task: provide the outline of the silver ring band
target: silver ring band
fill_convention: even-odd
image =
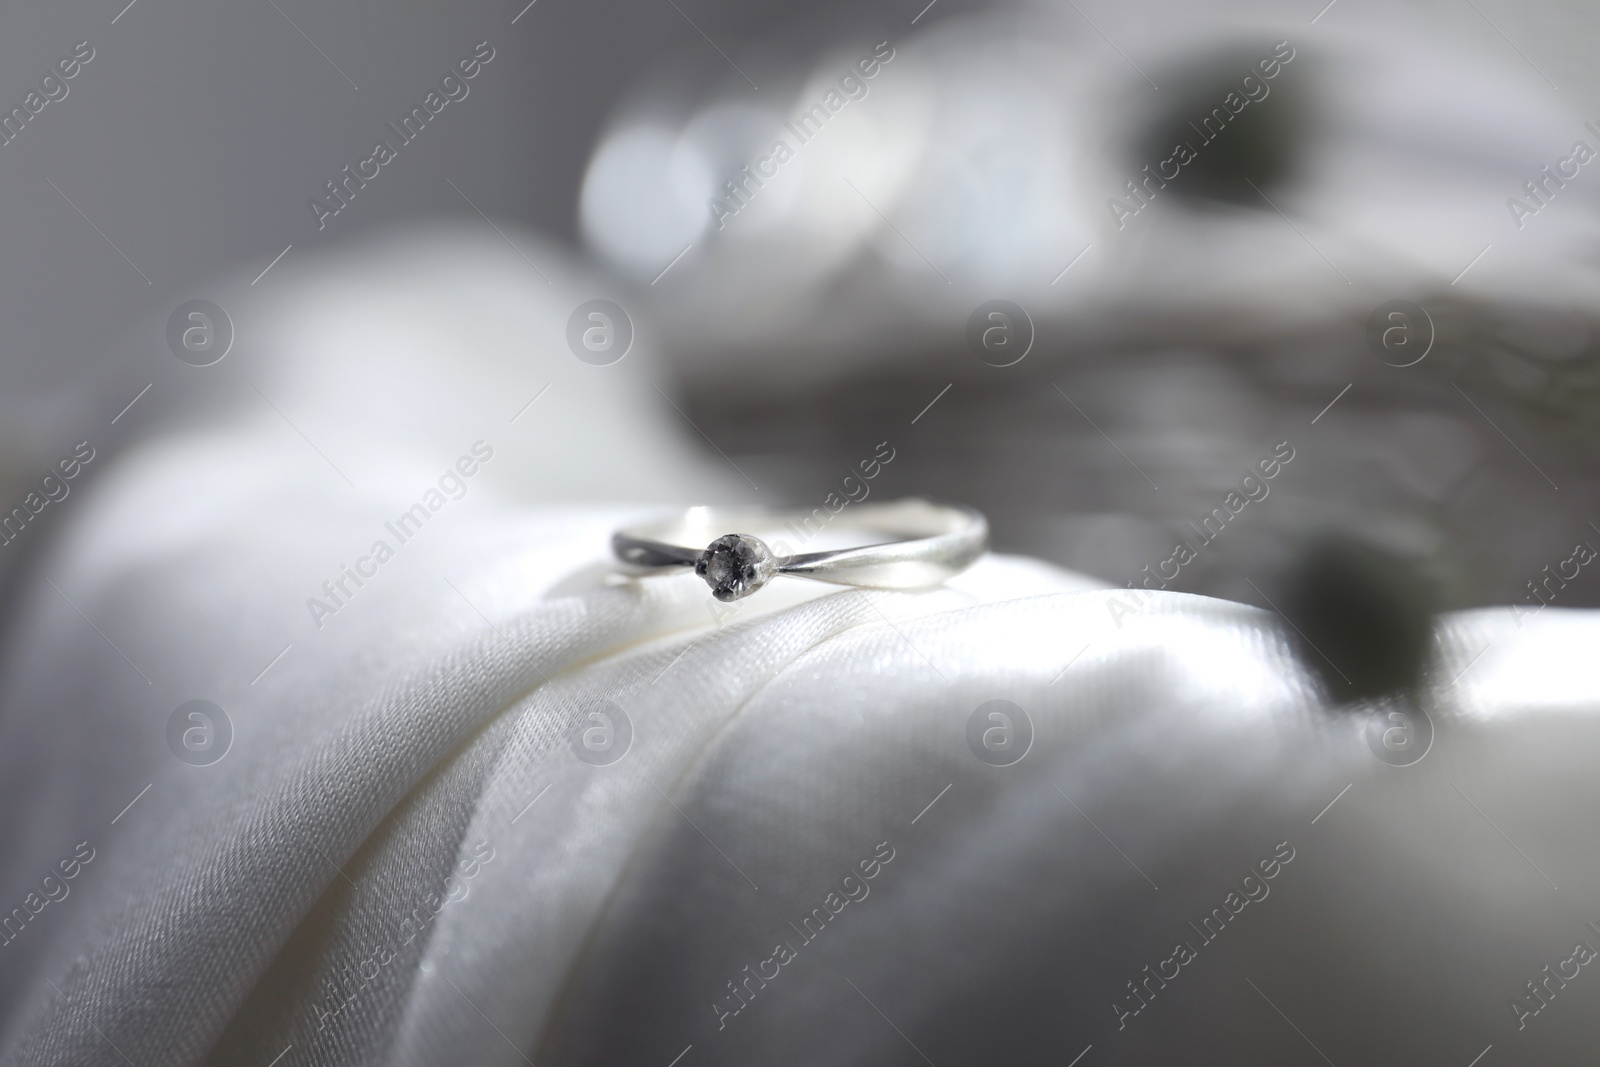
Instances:
[[[835,513],[822,508],[814,512],[750,508],[695,507],[672,519],[619,529],[612,536],[612,549],[619,561],[645,572],[690,565],[711,587],[714,598],[733,601],[755,592],[778,574],[837,584],[882,589],[919,589],[935,586],[966,569],[985,551],[989,526],[983,514],[969,507],[909,498],[890,502],[848,504]],[[858,532],[872,539],[857,547],[797,554],[777,554],[760,538],[733,530],[776,529],[779,525],[818,522],[817,515],[825,516],[826,530]]]

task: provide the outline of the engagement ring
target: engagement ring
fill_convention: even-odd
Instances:
[[[668,520],[624,528],[613,534],[612,548],[619,561],[646,572],[688,566],[708,583],[716,600],[733,601],[753,593],[777,575],[788,575],[836,584],[883,589],[919,589],[935,586],[969,567],[986,549],[989,529],[984,515],[972,508],[911,498],[892,502],[848,504],[836,512],[823,508],[815,511],[697,507]],[[777,552],[758,536],[726,530],[777,531],[781,525],[802,541],[822,532],[860,534],[864,542],[857,547],[793,554]],[[773,543],[785,551],[791,546],[774,536]]]

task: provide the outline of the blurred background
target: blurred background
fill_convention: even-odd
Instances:
[[[352,619],[320,646],[312,593],[478,442],[495,455],[449,515],[457,534],[407,557],[431,581],[482,565],[484,622],[537,548],[504,544],[506,515],[572,516],[574,586],[594,578],[611,512],[643,504],[756,503],[835,511],[841,498],[934,495],[982,508],[996,544],[1108,582],[1205,594],[1275,609],[1353,674],[1340,698],[1416,686],[1433,610],[1510,603],[1515,616],[1600,603],[1600,6],[1575,0],[1374,0],[731,3],[721,0],[463,0],[450,4],[291,0],[64,0],[0,16],[0,624],[0,713],[29,811],[0,827],[0,855],[43,856],[133,782],[173,706],[203,692],[247,710],[272,705],[289,670],[338,676],[340,651],[457,626],[419,582],[395,581],[381,632]],[[1328,879],[1309,945],[1352,969],[1339,990],[1308,969],[1308,993],[1373,1048],[1442,1049],[1429,1026],[1391,1026],[1417,1003],[1479,979],[1494,992],[1450,1008],[1464,1013],[1503,995],[1504,970],[1473,970],[1465,950],[1508,946],[1545,913],[1508,890],[1517,861],[1467,844],[1454,778],[1489,781],[1544,853],[1572,852],[1588,771],[1581,730],[1530,730],[1510,716],[1463,764],[1429,763],[1423,801],[1385,799],[1337,856],[1376,858]],[[1182,798],[1184,760],[1223,779],[1282,740],[1256,727],[1230,756],[1185,740],[1233,681],[1196,668],[1167,726],[1144,778],[1092,747],[1071,754],[1131,795],[1155,779]],[[1549,652],[1487,687],[1495,706],[1567,709],[1587,700],[1578,622],[1499,644]],[[1176,679],[1136,658],[1103,685],[1117,709]],[[1206,812],[1141,796],[1133,809],[1176,838]],[[198,628],[228,613],[232,651],[257,649],[250,683]],[[1593,1044],[1577,1011],[1545,1028],[1556,1057]],[[21,951],[0,975],[0,1025],[20,1025]],[[981,843],[1049,858],[1029,837],[995,833]],[[1055,875],[1016,876],[993,869],[1029,892],[1054,892]],[[1302,765],[1272,760],[1273,774],[1321,789]],[[1015,996],[1017,970],[968,1004]],[[5,900],[22,900],[34,867],[17,867]],[[255,720],[287,737],[300,721],[284,713]],[[1174,662],[1198,665],[1211,645],[1191,643]],[[1433,843],[1424,816],[1455,827]],[[1029,953],[1059,944],[1025,930]]]
[[[1600,603],[1578,545],[1600,543],[1595,420],[1600,401],[1600,170],[1583,153],[1600,152],[1600,13],[1577,0],[1374,3],[1023,3],[733,4],[717,0],[422,4],[74,0],[7,11],[0,42],[0,110],[16,107],[1,148],[0,494],[11,508],[83,440],[97,450],[86,483],[140,438],[273,409],[339,470],[364,438],[401,437],[408,410],[441,402],[416,365],[456,366],[480,386],[460,403],[520,405],[549,375],[506,376],[539,356],[587,373],[567,332],[582,302],[605,299],[622,312],[641,399],[626,419],[657,419],[717,476],[667,485],[624,479],[632,440],[620,423],[522,456],[529,499],[709,498],[818,506],[885,441],[896,455],[873,492],[946,496],[987,510],[999,548],[1033,554],[1121,585],[1159,571],[1172,588],[1258,602],[1321,536],[1355,536],[1427,571],[1447,605]],[[410,264],[415,278],[498,270],[508,304],[538,304],[514,346],[478,361],[473,313],[413,299],[383,303],[384,278]],[[225,361],[175,357],[172,316],[196,299],[224,309]],[[432,331],[383,374],[356,351],[426,315]],[[2,559],[9,572],[42,542],[64,507],[42,507]],[[1264,483],[1260,464],[1291,455]]]

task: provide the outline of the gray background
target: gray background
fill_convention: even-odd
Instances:
[[[573,219],[588,154],[617,102],[653,86],[689,101],[734,79],[731,66],[776,83],[828,46],[882,30],[900,40],[924,3],[739,5],[711,0],[378,5],[259,0],[208,6],[177,0],[137,0],[133,5],[72,3],[9,11],[0,40],[0,107],[11,108],[81,39],[97,50],[62,101],[49,104],[0,154],[1,185],[0,480],[9,500],[152,380],[182,379],[160,335],[171,308],[257,274],[293,245],[256,291],[288,282],[298,260],[394,226],[435,220],[470,228],[490,225],[463,197],[512,233],[539,232],[583,261]],[[908,458],[895,491],[960,496],[995,516],[998,546],[1032,553],[1122,583],[1165,544],[1167,527],[1210,506],[1216,493],[1179,452],[1155,476],[1188,492],[1132,501],[1102,488],[1127,474],[1085,426],[1062,427],[1051,409],[1016,418],[1016,397],[957,389],[946,402],[949,435]],[[779,497],[809,501],[910,396],[932,396],[950,376],[936,365],[925,377],[837,382],[750,412],[740,391],[690,381],[685,407],[726,450],[766,468]],[[1338,0],[1322,18],[1382,29],[1390,15],[1437,33],[1430,47],[1496,56],[1544,72],[1575,111],[1600,115],[1600,82],[1592,64],[1600,23],[1593,4],[1478,2],[1390,5]],[[1454,597],[1453,604],[1507,601],[1583,527],[1580,498],[1594,467],[1585,452],[1534,437],[1533,453],[1578,489],[1555,506],[1520,500],[1510,527],[1499,483],[1443,519],[1465,571],[1493,579]],[[365,158],[375,140],[481,40],[497,51],[472,86],[321,232],[306,202],[344,165]],[[1101,31],[1131,63],[1149,64],[1210,26],[1265,13],[1288,19],[1284,4],[1085,3],[1076,5],[1086,41]],[[1156,454],[1164,446],[1137,440],[1162,413],[1140,401],[1118,416],[1115,398],[1149,396],[1144,382],[1172,381],[1109,350],[1066,368],[1043,352],[1013,377],[1044,393],[1057,369],[1113,438]],[[1210,359],[1251,395],[1257,428],[1288,412],[1299,426],[1340,386],[1279,391],[1272,380],[1277,355],[1241,369],[1237,354],[1186,335],[1200,353],[1185,373],[1205,374]],[[1255,600],[1239,573],[1300,533],[1273,524],[1190,590]],[[1388,512],[1398,497],[1347,493],[1365,477],[1346,464],[1307,484],[1306,497],[1329,507]],[[170,413],[162,386],[108,435],[158,432]],[[1438,396],[1510,465],[1509,485],[1532,478],[1439,380]],[[1516,410],[1516,397],[1489,396],[1487,407],[1527,444],[1538,415]],[[1197,386],[1180,406],[1200,434],[1227,435]],[[917,22],[918,31],[981,9],[965,0],[937,0]],[[1365,364],[1369,355],[1342,336],[1327,339],[1345,358]],[[1247,462],[1258,445],[1228,442]],[[1323,5],[1313,2],[1295,16],[1308,22]],[[1334,433],[1371,434],[1357,423]],[[970,362],[957,343],[948,359]],[[1324,339],[1295,339],[1304,352]]]
[[[111,349],[134,320],[204,293],[207,276],[233,265],[264,267],[289,243],[301,251],[395,222],[427,217],[472,221],[478,217],[444,181],[449,176],[486,214],[572,240],[577,187],[598,126],[619,94],[645,74],[671,68],[688,78],[723,76],[725,62],[667,0],[540,0],[512,26],[521,3],[309,3],[298,1],[232,0],[212,6],[187,0],[138,0],[129,10],[114,2],[13,5],[0,22],[0,103],[15,107],[56,60],[85,38],[97,51],[64,100],[49,105],[13,143],[0,146],[0,366],[5,452],[51,453],[59,429],[39,401],[60,391],[94,389],[102,367],[148,357]],[[305,202],[343,164],[364,157],[377,134],[478,41],[488,39],[499,53],[460,106],[454,105],[346,211],[319,234]],[[922,3],[889,2],[843,15],[825,5],[684,0],[679,6],[760,83],[764,56],[876,16],[899,23]],[[1478,6],[1575,100],[1600,108],[1593,49],[1600,43],[1600,14],[1588,3],[1481,0]],[[1081,8],[1136,56],[1173,33],[1165,5],[1084,2]],[[1442,36],[1497,39],[1468,4],[1407,5],[1437,16]],[[53,182],[151,281],[147,284],[46,181]],[[968,0],[940,0],[921,23],[974,11]],[[1219,5],[1279,11],[1284,5]]]

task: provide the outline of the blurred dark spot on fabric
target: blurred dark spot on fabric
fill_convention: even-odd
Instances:
[[[1420,562],[1343,535],[1322,535],[1311,541],[1290,567],[1279,604],[1306,665],[1317,673],[1330,693],[1346,703],[1414,689],[1420,684],[1429,646],[1437,595]]]
[[[1309,58],[1302,48],[1289,63],[1278,63],[1268,42],[1256,49],[1232,47],[1186,64],[1159,79],[1161,105],[1131,143],[1129,163],[1136,169],[1171,158],[1177,145],[1188,145],[1196,154],[1161,191],[1193,206],[1220,203],[1267,209],[1252,183],[1269,196],[1295,181],[1312,119],[1306,89]],[[1264,79],[1258,65],[1265,61],[1277,74]]]

